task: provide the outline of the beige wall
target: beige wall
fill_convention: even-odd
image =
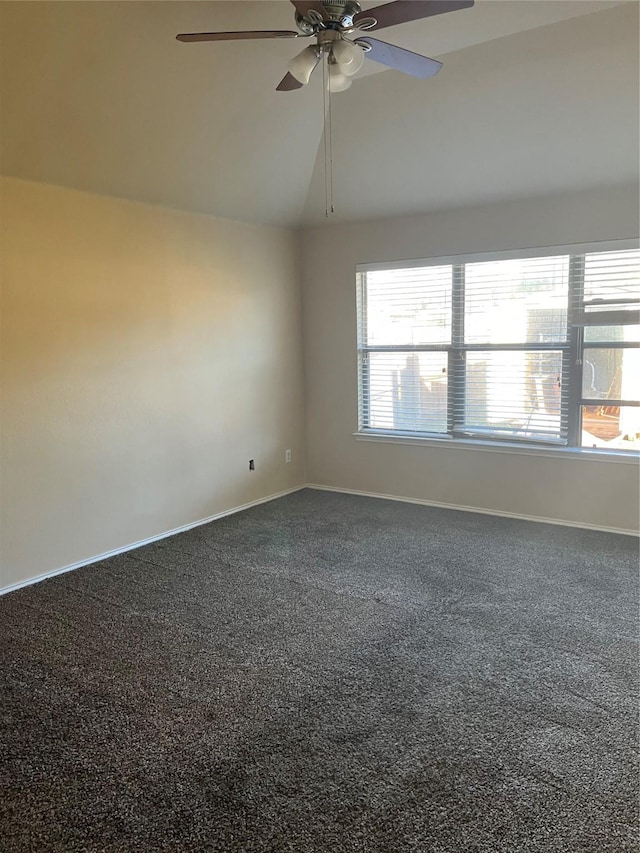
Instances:
[[[630,186],[413,217],[307,229],[301,236],[303,283],[308,482],[323,485],[611,528],[637,531],[639,512],[637,464],[514,455],[491,451],[367,442],[356,439],[357,404],[355,264],[627,238],[638,236],[638,186]]]
[[[638,192],[630,187],[400,219],[310,229],[297,237],[288,231],[184,213],[12,179],[1,180],[2,369],[1,588],[307,483],[629,530],[638,526],[638,473],[637,465],[500,454],[495,452],[356,441],[355,265],[359,263],[631,237],[638,231]],[[302,266],[306,373],[303,383],[299,260]],[[308,452],[305,472],[304,393]],[[294,462],[284,463],[284,449],[293,449]],[[256,458],[256,472],[248,472],[248,458]]]
[[[2,361],[2,540],[0,588],[305,483],[301,311],[294,235],[288,231],[183,213],[12,179],[3,179],[1,187]],[[285,448],[293,449],[293,463],[284,464]],[[248,458],[256,458],[256,472],[248,472]]]

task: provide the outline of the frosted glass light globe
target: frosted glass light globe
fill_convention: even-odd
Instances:
[[[301,52],[288,62],[288,67],[289,71],[294,78],[303,84],[307,84],[314,69],[318,62],[318,53],[317,48],[313,46],[309,46],[301,51]]]
[[[343,74],[337,63],[329,66],[329,70],[328,89],[333,93],[344,91],[350,87],[352,82],[350,78]]]
[[[364,51],[358,46],[344,39],[337,42],[333,47],[333,55],[343,74],[347,76],[351,76],[358,72],[364,63]]]

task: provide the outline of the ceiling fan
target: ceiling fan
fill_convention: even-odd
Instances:
[[[367,36],[346,37],[357,31],[374,30],[474,6],[474,0],[396,0],[363,12],[358,0],[289,0],[295,8],[295,21],[299,32],[286,30],[195,33],[180,34],[175,37],[181,42],[190,42],[303,37],[315,38],[315,44],[307,47],[289,62],[289,71],[277,86],[277,91],[288,91],[300,88],[308,82],[313,71],[323,56],[327,56],[328,88],[332,93],[346,90],[351,84],[351,78],[361,67],[366,56],[375,61],[415,77],[426,78],[434,75],[441,69],[442,63],[416,53]]]

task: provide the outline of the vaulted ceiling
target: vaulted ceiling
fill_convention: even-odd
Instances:
[[[1,167],[4,174],[214,215],[292,226],[321,221],[325,213],[322,76],[316,72],[309,86],[287,94],[274,91],[288,61],[302,46],[295,40],[184,44],[175,41],[177,32],[248,29],[292,29],[293,7],[285,0],[216,2],[5,2],[1,2]],[[350,90],[332,97],[333,176],[336,221],[398,215],[580,188],[638,181],[638,3],[564,0],[478,0],[473,8],[387,29],[380,38],[444,61],[443,70],[434,78],[420,81],[368,61]]]

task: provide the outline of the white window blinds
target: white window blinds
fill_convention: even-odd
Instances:
[[[447,431],[447,356],[445,347],[451,344],[452,298],[452,266],[431,266],[418,268],[368,273],[361,289],[361,316],[367,320],[361,324],[361,336],[364,346],[361,352],[361,375],[366,379],[361,385],[361,409],[367,412],[367,424],[375,429],[443,433]]]
[[[563,359],[568,339],[567,310],[569,283],[569,255],[540,258],[497,260],[464,264],[464,319],[458,339],[464,369],[456,379],[459,389],[454,402],[454,430],[467,434],[484,434],[515,438],[563,442],[566,436],[567,398],[562,393]]]
[[[594,421],[592,400],[611,400],[610,410],[624,406],[630,426],[624,449],[633,435],[640,394],[640,252],[634,251],[552,254],[537,257],[474,259],[462,263],[413,265],[400,269],[368,269],[359,274],[358,301],[359,331],[359,406],[361,430],[458,438],[476,438],[578,446],[591,441],[591,432],[582,437],[583,422]],[[623,423],[619,418],[608,430],[613,433]]]
[[[584,254],[583,264],[575,263],[572,273],[572,287],[575,321],[577,325],[595,325],[640,323],[640,253],[634,249],[629,251],[590,253]]]

